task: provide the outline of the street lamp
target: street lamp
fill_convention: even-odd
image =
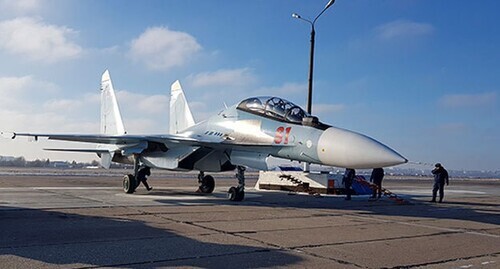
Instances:
[[[314,55],[315,35],[315,23],[320,16],[331,6],[334,4],[335,0],[330,0],[321,12],[317,15],[313,21],[303,18],[298,14],[293,12],[292,17],[298,19],[299,19],[308,23],[311,25],[310,42],[310,56],[309,67],[308,88],[308,92],[307,105],[306,109],[309,114],[312,114],[312,98],[313,76]]]
[[[306,22],[311,25],[310,42],[310,54],[309,69],[308,86],[308,90],[307,105],[306,109],[308,114],[312,115],[312,99],[313,77],[314,51],[315,39],[315,28],[314,26],[317,20],[328,8],[334,4],[335,0],[330,0],[321,12],[317,15],[313,21],[303,18],[297,13],[292,13],[292,17]],[[304,172],[309,172],[309,163],[304,163]]]

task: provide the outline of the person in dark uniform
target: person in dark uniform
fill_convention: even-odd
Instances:
[[[440,204],[443,200],[444,196],[444,184],[449,185],[449,178],[447,170],[439,163],[435,163],[435,167],[436,168],[431,171],[434,176],[434,183],[432,195],[433,195],[431,202],[436,202],[436,199],[437,193],[439,190],[439,202]]]
[[[146,166],[138,171],[137,176],[137,180],[138,178],[139,182],[142,182],[144,186],[145,186],[148,191],[152,190],[152,187],[149,186],[147,182],[147,176],[150,176],[151,174],[150,168]]]
[[[343,178],[342,183],[344,183],[345,188],[346,192],[346,196],[345,200],[351,200],[351,188],[353,180],[355,176],[355,170],[353,169],[347,168],[345,171]]]
[[[370,182],[372,182],[377,186],[373,189],[373,193],[371,197],[372,198],[376,198],[378,193],[378,198],[381,198],[382,192],[382,181],[384,176],[384,172],[383,168],[376,168],[372,170],[372,171],[370,179]]]

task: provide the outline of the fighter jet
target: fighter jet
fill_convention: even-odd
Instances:
[[[103,168],[109,168],[112,162],[134,164],[134,172],[123,177],[123,188],[126,193],[133,193],[138,185],[137,175],[140,169],[153,168],[180,171],[198,170],[199,191],[203,193],[212,193],[215,186],[214,178],[205,172],[219,172],[237,170],[238,185],[228,189],[228,199],[241,202],[244,198],[245,178],[244,174],[247,167],[262,170],[269,169],[266,160],[271,156],[284,159],[322,165],[356,169],[361,168],[367,169],[397,165],[408,162],[405,158],[387,146],[365,135],[323,123],[316,117],[308,114],[301,107],[280,97],[270,96],[250,97],[224,110],[202,122],[195,123],[179,81],[175,81],[171,87],[169,135],[131,135],[126,133],[108,70],[102,74],[101,87],[101,115],[100,134],[54,134],[32,133],[12,133],[12,138],[21,137],[45,137],[52,140],[83,142],[97,144],[94,149],[45,149],[57,151],[90,152],[99,155]]]

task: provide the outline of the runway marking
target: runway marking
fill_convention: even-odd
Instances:
[[[392,192],[396,193],[400,193],[407,194],[405,193],[418,194],[432,194],[432,190],[431,189],[421,190],[408,190],[394,189],[396,190],[391,190]],[[445,189],[445,193],[462,194],[486,194],[486,192],[479,191],[459,190],[449,190]]]
[[[115,187],[3,187],[5,188],[0,188],[0,190],[118,190],[121,188]]]
[[[33,189],[42,190],[115,190],[120,188],[114,187],[33,187]]]
[[[196,200],[219,199],[226,199],[226,193],[219,193],[208,195],[201,195],[193,193],[192,195],[188,194],[170,194],[160,195],[138,194],[133,194],[117,193],[116,196],[122,197],[142,199],[151,199],[174,200]],[[257,198],[263,196],[256,194],[249,194],[245,193],[245,198]]]
[[[478,232],[476,231],[470,231],[466,229],[454,228],[450,228],[430,225],[426,224],[422,224],[417,222],[409,222],[390,220],[374,218],[373,217],[365,216],[358,215],[359,218],[363,218],[372,220],[376,220],[382,223],[386,222],[387,223],[394,223],[411,226],[428,228],[432,229],[439,230],[451,233],[459,233],[470,234],[489,237],[498,238],[500,238],[500,235],[491,234]]]

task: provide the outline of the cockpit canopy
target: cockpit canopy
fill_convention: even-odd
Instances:
[[[281,121],[300,124],[302,123],[304,117],[309,117],[310,115],[298,106],[284,99],[277,97],[252,97],[242,101],[237,108],[244,111],[255,114],[261,115]]]

